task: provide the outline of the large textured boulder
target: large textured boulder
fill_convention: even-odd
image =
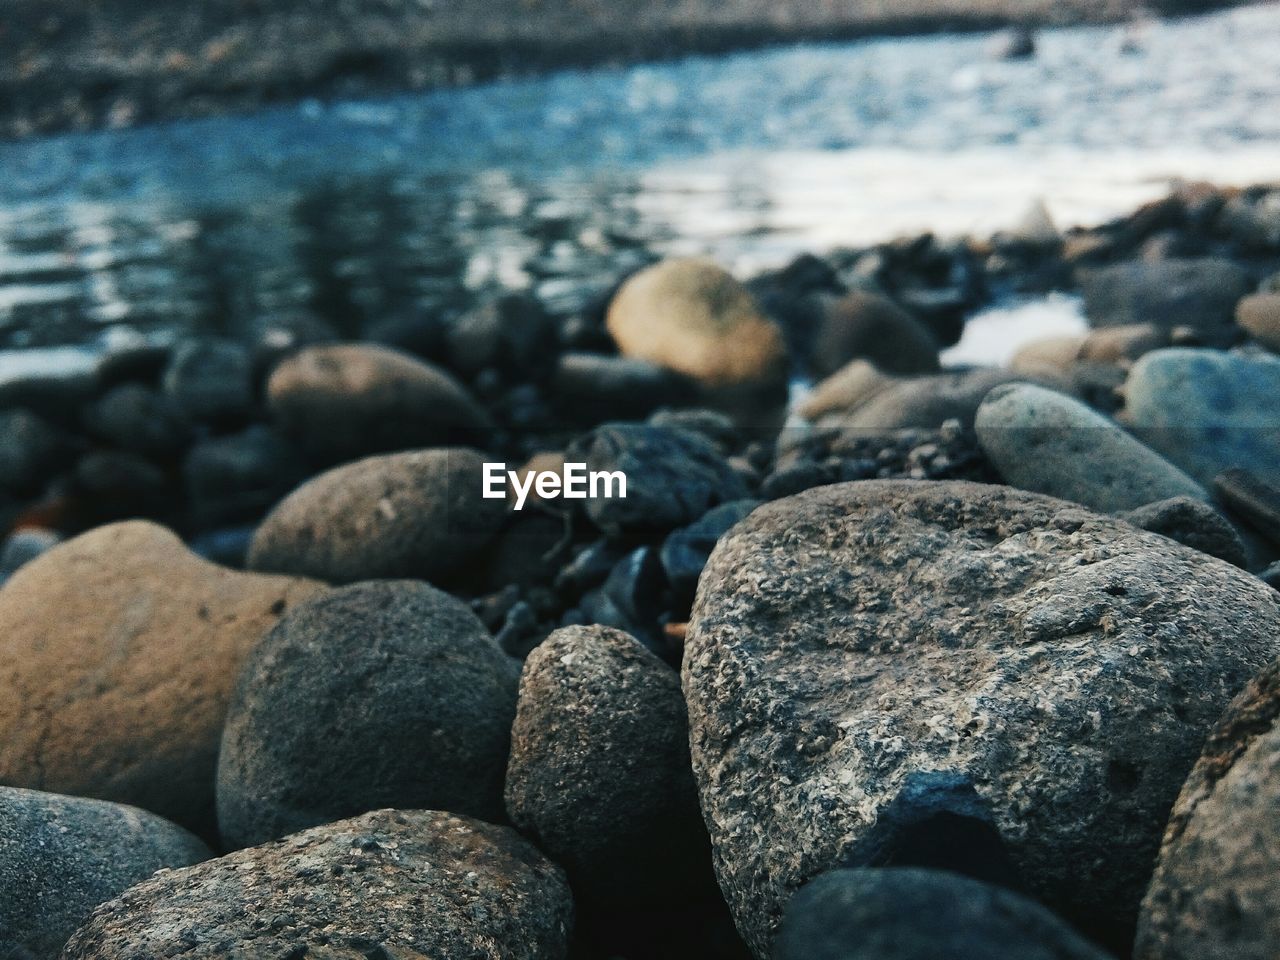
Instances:
[[[506,805],[513,822],[565,867],[581,894],[602,900],[659,902],[680,898],[709,873],[709,851],[689,764],[686,710],[676,673],[627,633],[601,626],[560,628],[530,654],[522,674],[506,788]]]
[[[1135,364],[1125,385],[1125,420],[1142,439],[1207,487],[1218,473],[1234,466],[1247,469],[1280,486],[1280,422],[1276,419],[1280,403],[1280,358],[1267,355],[1252,356],[1205,349],[1165,349],[1148,353]]]
[[[50,549],[17,571],[0,593],[0,783],[129,802],[201,831],[213,825],[213,779],[220,734],[228,701],[245,656],[288,608],[323,588],[312,581],[234,572],[200,559],[167,529],[146,522],[133,521],[99,528]]]
[[[765,957],[783,904],[797,886],[835,865],[918,864],[972,871],[1000,869],[1092,934],[1122,943],[1130,929],[1168,810],[1208,728],[1237,689],[1280,650],[1280,594],[1222,561],[1066,502],[1005,488],[961,482],[868,481],[822,487],[759,508],[719,543],[702,577],[686,643],[683,680],[690,717],[692,759],[722,887],[744,936]]]
[[[124,957],[254,960],[285,957],[342,960],[375,957],[403,960],[559,960],[566,956],[573,911],[571,898],[561,870],[510,829],[440,812],[384,810],[320,827],[185,869],[159,874],[100,907],[68,943],[63,960],[119,960]]]
[[[335,344],[308,347],[279,363],[267,383],[267,402],[281,429],[317,460],[331,462],[382,452],[461,443],[484,443],[482,431],[490,425],[488,418],[462,386],[447,373],[398,350],[371,344]]]
[[[273,509],[257,528],[247,561],[254,570],[305,575],[342,583],[379,578],[414,577],[445,583],[483,550],[501,528],[508,513],[504,499],[483,499],[483,457],[467,449],[438,449],[372,457],[325,472],[296,489]]]
[[[979,406],[974,427],[984,452],[1005,480],[1019,488],[1070,500],[1103,512],[1134,509],[1154,501],[1183,496],[1207,501],[1207,492],[1183,472],[1104,417],[1077,400],[1032,384],[1008,384],[992,390]]]
[[[831,870],[805,886],[790,901],[772,960],[1025,960],[1107,960],[1107,953],[1086,941],[1044,907],[1008,890],[946,871],[907,868]]]
[[[1138,960],[1272,960],[1280,937],[1280,854],[1275,841],[1280,789],[1280,661],[1265,669],[1233,702],[1215,728],[1173,809],[1152,882],[1142,906],[1135,956]]]
[[[201,841],[178,826],[137,808],[102,801],[0,786],[0,957],[54,960],[67,940],[94,908],[163,868],[183,867],[208,858],[211,854]]]
[[[497,821],[503,814],[502,788],[516,699],[518,664],[503,654],[465,603],[422,582],[377,580],[338,589],[295,607],[250,654],[228,711],[218,770],[217,799],[221,836],[226,847],[250,846],[305,828],[382,807],[441,809]]]

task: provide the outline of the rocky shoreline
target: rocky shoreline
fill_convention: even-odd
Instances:
[[[863,0],[840,4],[747,0],[710,4],[664,2],[630,6],[550,0],[444,4],[422,0],[274,0],[266,4],[223,0],[179,7],[114,0],[89,5],[15,0],[0,15],[0,138],[21,138],[65,131],[128,126],[165,119],[207,116],[309,97],[328,99],[454,86],[492,78],[567,68],[720,52],[786,42],[836,40],[882,35],[1114,22],[1142,13],[1181,15],[1232,5],[1230,0],[1175,0],[1141,4],[1128,0],[1013,1],[1009,0],[900,0],[890,5]]]
[[[588,309],[559,312],[522,293],[482,301],[448,327],[429,316],[385,326],[380,341],[344,342],[324,331],[264,331],[258,340],[114,338],[90,365],[22,369],[0,380],[4,541],[0,554],[0,956],[99,957],[871,958],[1129,956],[1263,958],[1279,932],[1264,811],[1280,800],[1271,749],[1280,630],[1280,188],[1191,185],[1100,228],[1058,231],[1041,210],[993,239],[918,237],[800,260],[743,282],[706,260],[648,261]],[[1053,290],[1081,294],[1088,332],[1029,343],[1003,368],[942,369],[939,354],[991,298]],[[532,488],[525,505],[483,496],[485,462],[556,476],[570,463],[626,475],[627,497],[565,500]]]

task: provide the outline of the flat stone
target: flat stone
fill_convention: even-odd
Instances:
[[[1252,291],[1252,283],[1247,272],[1230,260],[1219,258],[1164,259],[1157,262],[1128,262],[1084,272],[1081,280],[1085,314],[1092,326],[1116,326],[1151,323],[1165,328],[1186,327],[1195,329],[1205,342],[1215,345],[1228,345],[1235,336],[1234,314],[1237,302]]]
[[[1280,594],[1222,561],[1060,500],[1000,487],[962,482],[867,481],[822,487],[757,509],[718,544],[703,576],[686,639],[683,680],[690,718],[692,759],[722,887],[740,930],[759,957],[766,957],[784,904],[798,886],[835,866],[919,865],[1016,882],[1095,938],[1122,945],[1129,934],[1167,812],[1213,721],[1240,686],[1280,651]]]

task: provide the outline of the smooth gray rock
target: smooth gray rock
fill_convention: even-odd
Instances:
[[[213,855],[198,838],[170,822],[133,806],[0,785],[0,957],[42,960],[57,958],[65,942],[95,907],[151,876],[158,869],[192,865]]]
[[[1280,484],[1280,357],[1237,354],[1205,349],[1165,349],[1146,354],[1134,366],[1125,385],[1125,419],[1137,435],[1201,483],[1210,486],[1217,473],[1235,466],[1251,470],[1273,484]]]
[[[247,659],[229,708],[218,763],[217,806],[222,843],[233,848],[263,842],[301,829],[381,807],[445,810],[496,821],[503,817],[502,789],[516,701],[519,666],[503,653],[465,603],[424,583],[413,581],[373,581],[340,588],[297,606],[260,642]]]
[[[1236,690],[1280,651],[1280,594],[1220,560],[1060,500],[1001,487],[961,482],[867,481],[821,487],[759,508],[719,543],[704,573],[686,640],[683,681],[690,718],[692,759],[721,885],[740,929],[759,957],[766,957],[785,900],[803,883],[834,866],[897,864],[946,867],[969,873],[1001,869],[1091,936],[1122,944],[1130,931],[1166,814],[1210,727]]]
[[[1102,512],[1134,509],[1151,502],[1179,495],[1207,501],[1208,493],[1190,477],[1112,422],[1077,400],[1033,384],[1008,384],[993,389],[978,408],[974,426],[982,449],[1001,476],[1012,486],[1076,502]]]
[[[1234,700],[1213,731],[1172,812],[1152,881],[1142,906],[1134,960],[1272,960],[1280,939],[1280,853],[1274,840],[1280,804],[1280,660],[1270,665]]]
[[[1087,941],[1041,905],[1008,890],[945,871],[908,868],[831,870],[805,886],[790,900],[772,960],[1030,960],[1107,960],[1108,955]]]
[[[689,766],[687,718],[677,674],[625,632],[596,625],[558,629],[530,654],[523,669],[506,784],[506,806],[513,823],[567,869],[575,887],[585,896],[603,901],[661,903],[685,898],[691,890],[710,882],[710,853]]]
[[[297,488],[272,509],[259,526],[247,560],[251,569],[270,572],[298,572],[335,583],[381,578],[410,577],[448,583],[492,541],[508,517],[505,500],[483,498],[483,457],[473,450],[449,448],[371,457],[327,471]]]
[[[125,957],[190,960],[291,958],[428,960],[561,960],[566,956],[574,907],[562,871],[511,829],[441,812],[383,810],[316,828],[192,867],[164,873],[134,887],[98,909],[67,945],[63,960],[120,960]]]
[[[1134,261],[1084,272],[1081,280],[1085,315],[1092,326],[1101,327],[1151,323],[1165,328],[1190,327],[1206,342],[1227,345],[1237,336],[1233,315],[1238,301],[1252,291],[1252,283],[1247,272],[1232,261],[1220,258],[1177,258],[1152,262]]]

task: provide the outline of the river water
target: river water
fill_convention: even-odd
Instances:
[[[990,35],[940,36],[797,47],[493,83],[471,89],[330,104],[308,102],[242,116],[0,145],[0,348],[85,344],[118,326],[161,332],[207,331],[248,336],[279,323],[321,322],[353,337],[373,323],[419,311],[456,312],[486,289],[530,288],[561,310],[585,304],[649,251],[710,254],[744,274],[800,253],[869,243],[909,232],[984,233],[1009,225],[1038,197],[1061,225],[1096,223],[1163,193],[1174,177],[1240,184],[1280,180],[1280,4],[1183,20],[1045,32],[1034,60],[1007,62],[989,58]]]

